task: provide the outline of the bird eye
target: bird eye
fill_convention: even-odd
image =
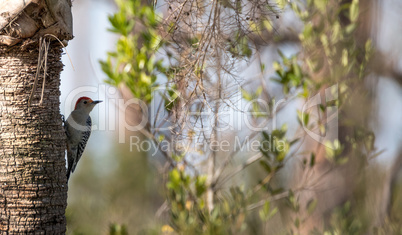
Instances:
[[[87,101],[82,102],[85,104],[87,104]]]

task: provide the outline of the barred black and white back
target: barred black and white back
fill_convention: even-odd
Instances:
[[[91,134],[91,129],[92,123],[91,118],[89,115],[86,121],[86,130],[83,132],[81,141],[79,142],[78,146],[67,146],[72,149],[69,150],[71,151],[67,151],[68,168],[67,169],[67,180],[69,179],[70,175],[70,174],[74,172],[78,162],[80,159],[84,151],[89,138]],[[67,131],[67,127],[68,123],[66,123],[65,128],[68,139],[69,137],[69,132]]]

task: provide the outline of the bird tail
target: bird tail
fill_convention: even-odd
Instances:
[[[68,164],[67,173],[66,177],[67,175],[67,182],[68,182],[71,172],[72,174],[74,162],[74,156],[73,158],[72,153],[71,151],[67,151],[67,162]]]

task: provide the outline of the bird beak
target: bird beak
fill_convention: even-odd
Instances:
[[[95,105],[99,103],[104,102],[100,100],[96,100],[91,103],[94,105]]]

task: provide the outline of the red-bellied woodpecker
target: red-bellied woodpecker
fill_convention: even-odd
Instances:
[[[91,129],[92,123],[89,114],[96,105],[103,101],[94,101],[87,97],[82,97],[77,100],[74,111],[70,115],[64,125],[67,138],[67,159],[68,163],[67,176],[67,181],[69,178],[71,173],[75,170],[76,166],[82,155],[87,143],[91,133]]]

